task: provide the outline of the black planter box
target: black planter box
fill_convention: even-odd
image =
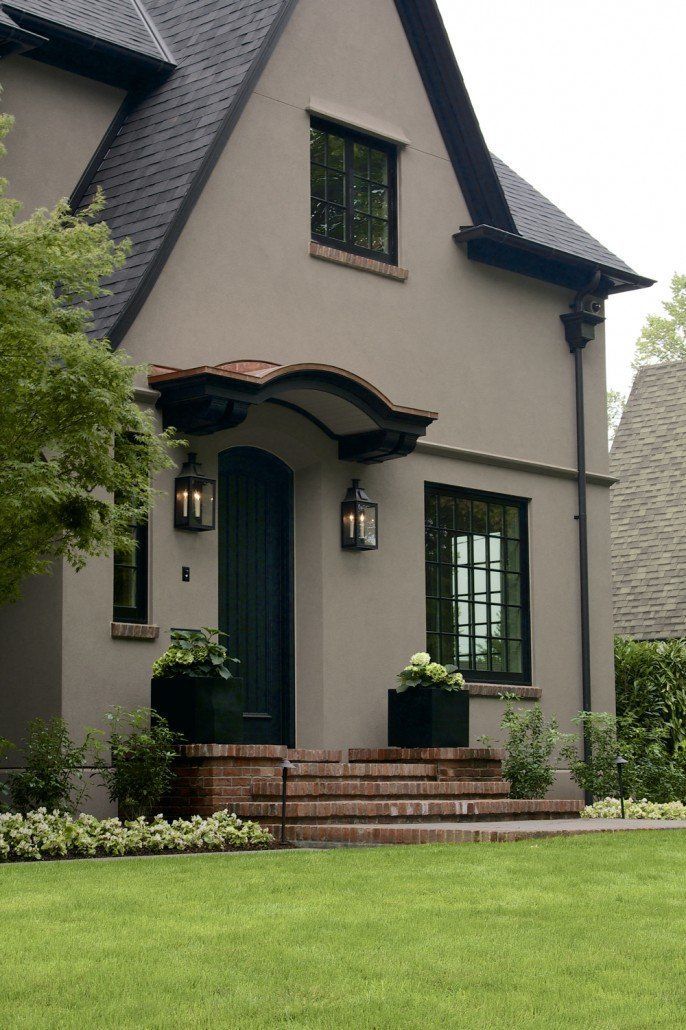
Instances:
[[[168,721],[171,729],[184,735],[184,743],[242,743],[243,729],[244,692],[243,680],[236,678],[226,680],[219,678],[174,677],[166,679],[153,679],[151,689],[151,707]]]
[[[395,689],[388,690],[388,746],[393,747],[416,748],[439,747],[469,747],[469,695],[467,691],[446,691],[436,687],[413,687],[399,694]]]

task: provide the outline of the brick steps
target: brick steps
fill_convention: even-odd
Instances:
[[[503,780],[484,780],[468,781],[458,780],[440,781],[424,779],[407,780],[356,779],[332,779],[297,779],[288,783],[288,797],[292,799],[321,798],[332,797],[349,800],[356,798],[383,798],[401,800],[409,800],[418,798],[449,799],[457,797],[468,798],[507,796],[510,784]],[[280,777],[253,781],[252,786],[252,796],[254,800],[281,797],[282,783]]]
[[[164,805],[168,815],[207,814],[226,807],[241,817],[256,820],[280,836],[282,778],[281,763],[287,756],[292,764],[287,781],[286,826],[287,840],[298,842],[345,844],[414,843],[469,840],[496,840],[543,834],[541,826],[550,823],[550,832],[576,818],[583,805],[579,800],[521,800],[508,798],[509,785],[502,777],[503,752],[492,748],[400,749],[394,748],[352,749],[346,754],[334,749],[291,749],[270,745],[209,745],[183,745],[179,750],[175,783]]]
[[[457,825],[444,823],[428,825],[402,823],[374,825],[361,823],[354,824],[286,825],[286,839],[290,842],[305,845],[356,845],[363,846],[384,845],[483,842],[499,842],[541,838],[556,835],[583,832],[596,828],[578,825],[592,823],[597,820],[574,820],[551,817],[544,826],[538,818],[519,821],[515,824],[506,820],[500,825],[462,822]],[[265,824],[278,840],[280,835],[280,824]]]
[[[391,800],[286,801],[286,820],[303,824],[374,822],[381,823],[399,821],[408,822],[417,821],[426,823],[446,821],[510,819],[515,818],[554,818],[577,815],[583,806],[583,802],[570,800],[551,801],[547,800],[475,799],[469,800]],[[237,803],[233,808],[239,817],[254,819],[262,823],[280,819],[281,801],[250,801]]]

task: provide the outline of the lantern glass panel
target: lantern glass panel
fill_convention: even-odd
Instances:
[[[200,494],[200,518],[203,529],[214,529],[214,481],[210,480],[204,480],[202,481],[196,481],[196,492]]]
[[[377,546],[377,506],[373,503],[358,503],[358,537],[360,541],[365,547],[374,548]]]

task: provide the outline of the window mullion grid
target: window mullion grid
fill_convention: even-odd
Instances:
[[[354,240],[353,233],[353,198],[354,196],[353,185],[354,176],[353,171],[353,142],[348,136],[344,141],[344,164],[345,186],[345,208],[346,242],[349,246],[353,244]]]

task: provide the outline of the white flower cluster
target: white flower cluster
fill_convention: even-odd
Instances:
[[[265,847],[273,842],[272,835],[254,822],[241,820],[227,810],[219,811],[210,817],[195,816],[168,822],[160,814],[148,822],[143,818],[123,823],[117,818],[99,820],[95,816],[84,814],[73,817],[57,811],[49,812],[43,807],[25,815],[10,813],[0,815],[0,862],[15,859],[40,859],[44,856],[51,857],[111,855],[133,855],[141,853],[258,848]]]
[[[677,801],[662,803],[650,802],[645,799],[636,800],[630,798],[625,801],[625,818],[640,819],[671,820],[686,820],[686,804]],[[586,807],[580,815],[584,818],[621,818],[620,802],[617,798],[608,797]]]
[[[397,689],[401,692],[409,687],[420,686],[439,686],[446,690],[460,690],[465,688],[465,680],[454,665],[444,666],[436,662],[432,662],[430,654],[426,652],[418,652],[411,656],[409,665],[404,668],[398,676],[399,685]]]

